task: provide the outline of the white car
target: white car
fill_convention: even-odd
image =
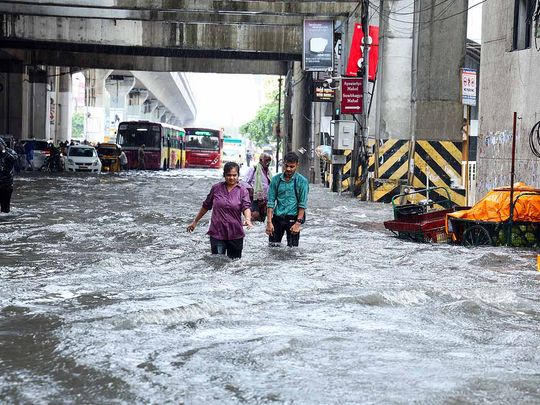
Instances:
[[[73,145],[68,148],[67,155],[65,158],[65,170],[72,172],[92,172],[97,173],[101,172],[102,165],[95,148],[88,145]]]

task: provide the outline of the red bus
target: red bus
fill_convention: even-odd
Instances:
[[[185,141],[184,143],[186,155],[185,167],[220,168],[222,162],[223,132],[219,130],[204,128],[184,128],[185,132]]]
[[[185,167],[185,152],[183,148],[184,129],[167,124],[147,121],[128,121],[119,123],[117,135],[117,144],[121,146],[127,156],[129,169],[134,169],[138,168],[138,150],[141,145],[145,144],[145,169],[154,170]]]

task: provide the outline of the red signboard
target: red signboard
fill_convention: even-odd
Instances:
[[[356,76],[359,68],[359,60],[362,56],[363,38],[364,36],[361,24],[355,24],[354,32],[353,33],[346,72],[346,76]],[[369,69],[368,76],[370,81],[374,81],[376,76],[379,50],[379,26],[369,26],[369,36],[371,37],[372,41],[369,51]]]
[[[341,78],[341,92],[342,96],[341,103],[341,114],[361,114],[363,111],[363,84],[361,78]]]

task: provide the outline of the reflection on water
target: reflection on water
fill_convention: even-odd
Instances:
[[[266,403],[303,404],[386,403],[530,403],[540,401],[537,376],[540,371],[538,323],[538,277],[534,272],[534,252],[504,248],[470,249],[447,245],[420,245],[397,240],[384,231],[381,224],[393,214],[387,205],[361,203],[313,185],[309,203],[309,220],[301,234],[300,249],[268,248],[262,223],[247,232],[243,259],[236,261],[210,255],[206,231],[210,214],[203,220],[194,234],[188,236],[184,227],[192,220],[212,183],[221,179],[218,171],[188,170],[164,172],[137,172],[98,176],[25,174],[17,179],[12,213],[0,216],[0,370],[0,403],[175,403],[198,404]]]

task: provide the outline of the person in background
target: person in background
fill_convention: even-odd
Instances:
[[[128,159],[124,151],[120,149],[119,160],[121,168],[121,170],[128,170]]]
[[[269,166],[273,158],[268,153],[262,153],[259,158],[259,163],[249,169],[246,175],[245,180],[253,190],[253,195],[251,208],[252,214],[252,221],[259,221],[264,222],[266,215],[268,196],[268,190],[272,175]]]
[[[138,169],[140,170],[144,170],[145,168],[145,144],[143,144],[139,147],[138,152]]]
[[[305,220],[305,210],[307,206],[307,198],[309,190],[309,185],[307,179],[303,176],[296,172],[299,159],[295,152],[289,152],[284,156],[283,173],[275,175],[270,182],[268,194],[267,215],[267,221],[266,232],[269,237],[270,244],[275,244],[280,243],[285,232],[287,235],[287,244],[289,247],[298,246],[301,227]]]
[[[11,197],[13,190],[13,183],[14,169],[17,159],[16,153],[12,149],[8,148],[6,144],[2,138],[0,138],[0,212],[9,213]]]
[[[27,170],[33,171],[34,170],[33,161],[33,154],[35,147],[35,143],[33,139],[31,137],[31,139],[27,141],[24,145],[24,149],[26,157],[27,166]]]
[[[252,228],[251,220],[250,201],[248,191],[239,181],[239,165],[234,162],[227,162],[224,167],[223,174],[225,181],[213,185],[202,206],[195,218],[186,228],[189,233],[193,232],[201,218],[210,210],[212,210],[211,222],[208,232],[210,239],[211,250],[212,254],[225,254],[232,259],[241,258],[243,247],[243,240],[245,235],[241,215],[243,213],[248,230]]]
[[[18,140],[15,140],[14,150],[17,155],[17,163],[16,161],[15,169],[16,173],[18,173],[22,170],[24,170],[26,158],[25,157],[24,145]]]
[[[247,150],[246,153],[246,164],[249,169],[251,161],[253,159],[252,152],[249,150]]]

